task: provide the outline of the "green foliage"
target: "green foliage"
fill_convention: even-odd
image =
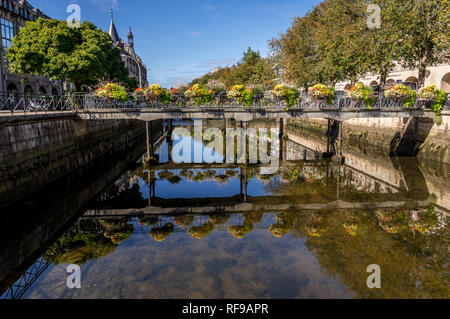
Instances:
[[[409,96],[405,101],[403,106],[406,108],[410,108],[415,106],[416,99],[416,95],[414,91],[412,89],[408,88],[409,89],[408,92]]]
[[[99,88],[95,91],[95,96],[101,98],[109,100],[114,100],[120,102],[125,102],[129,101],[130,97],[127,91],[124,87],[114,83],[109,83],[104,86]]]
[[[84,22],[80,28],[68,28],[67,23],[63,21],[44,19],[40,18],[36,21],[28,22],[21,30],[18,36],[14,37],[12,46],[8,49],[7,54],[11,71],[17,74],[41,74],[54,80],[59,79],[67,79],[75,84],[76,90],[80,91],[83,85],[94,86],[101,80],[127,81],[128,73],[120,57],[119,49],[115,48],[109,35],[96,27],[91,22]]]
[[[254,101],[254,94],[252,89],[246,88],[242,85],[234,85],[228,93],[227,96],[229,99],[233,99],[244,104],[245,107],[248,107],[252,105]]]
[[[275,75],[273,69],[273,64],[271,58],[262,58],[259,52],[253,51],[250,47],[243,55],[243,57],[241,61],[235,65],[221,68],[192,81],[189,86],[196,84],[206,86],[212,80],[221,82],[227,87],[231,87],[235,85],[242,85],[246,86],[257,85],[266,88],[273,87]],[[218,92],[220,92],[215,88],[211,88]]]
[[[152,84],[151,86],[145,89],[143,94],[148,103],[157,102],[159,102],[167,105],[168,104],[172,101],[172,97],[171,93],[167,90],[161,87],[161,85],[157,84]],[[139,92],[138,90],[138,94],[139,96]]]
[[[292,108],[297,102],[298,104],[298,92],[296,89],[288,87],[284,85],[277,85],[271,92],[271,94],[274,98],[283,100],[287,105],[286,111]]]
[[[192,101],[194,101],[194,103],[197,107],[203,103],[208,103],[212,101],[213,97],[212,90],[210,90],[204,86],[198,84],[194,84],[193,86],[187,89],[184,93],[186,97]]]
[[[362,83],[358,83],[357,85],[350,90],[349,95],[350,98],[357,101],[363,101],[368,109],[371,109],[375,101],[375,97],[374,95],[373,88],[365,85]]]
[[[325,0],[303,17],[296,18],[289,29],[277,39],[271,39],[270,45],[278,64],[283,65],[283,79],[306,89],[314,83],[334,84],[339,81],[354,81],[359,77],[371,71],[381,74],[380,82],[383,88],[387,75],[394,66],[394,61],[402,61],[403,65],[410,68],[419,68],[419,81],[421,86],[424,82],[427,66],[448,62],[450,58],[448,51],[450,45],[449,10],[449,0],[410,0],[371,0],[370,4],[378,4],[381,8],[381,24],[379,28],[367,28],[367,0]]]
[[[311,98],[315,100],[325,100],[328,105],[332,105],[335,98],[335,93],[336,95],[335,89],[332,87],[327,87],[326,85],[320,84],[316,84],[310,88],[308,93]]]
[[[438,90],[438,96],[436,100],[433,105],[433,109],[436,114],[436,116],[440,116],[443,108],[446,101],[447,97],[446,93],[441,90]]]
[[[384,96],[387,98],[394,99],[394,100],[403,102],[404,104],[403,106],[407,108],[410,107],[414,107],[415,105],[416,99],[416,95],[414,91],[409,87],[408,87],[403,84],[397,84],[392,87],[388,90],[384,92]]]
[[[412,69],[419,68],[419,87],[423,87],[425,82],[427,67],[441,63],[445,63],[450,61],[448,50],[450,46],[450,32],[449,23],[450,1],[446,0],[413,0],[407,1],[397,0],[393,0],[391,5],[395,5],[396,19],[397,23],[392,25],[391,34],[402,39],[398,43],[398,48],[399,52],[398,61],[402,61],[403,66]]]
[[[436,114],[437,118],[438,117],[440,116],[445,103],[446,103],[447,96],[445,92],[441,90],[440,90],[434,85],[430,85],[426,87],[419,90],[418,95],[420,99],[433,102],[433,109]]]

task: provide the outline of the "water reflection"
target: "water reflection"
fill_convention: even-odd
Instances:
[[[24,292],[24,298],[370,298],[447,298],[450,294],[448,273],[449,257],[449,232],[447,198],[434,190],[438,180],[441,186],[447,184],[435,170],[425,169],[414,159],[372,159],[366,155],[345,152],[345,163],[321,159],[318,145],[290,131],[286,155],[277,174],[263,175],[258,165],[242,164],[175,164],[168,160],[169,141],[164,142],[158,150],[162,163],[130,169],[100,192],[65,233],[51,244],[38,260],[47,266]],[[82,290],[67,290],[65,266],[76,263],[82,267]],[[367,289],[367,265],[378,264],[382,270],[382,289]]]
[[[289,298],[312,297],[441,298],[449,295],[448,269],[448,222],[431,206],[422,210],[334,211],[309,212],[290,211],[279,213],[257,212],[225,215],[149,216],[122,218],[97,218],[88,216],[81,218],[71,230],[49,249],[45,256],[55,264],[45,277],[37,282],[37,286],[47,287],[44,296],[39,288],[34,289],[25,296],[35,298],[47,296],[58,298],[115,297],[133,298],[138,291],[138,297],[203,297],[210,298],[254,297]],[[64,277],[57,265],[82,264],[85,289],[69,292],[57,281]],[[366,284],[366,267],[375,262],[383,269],[383,290],[368,290]]]

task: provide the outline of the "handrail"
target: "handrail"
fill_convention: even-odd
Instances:
[[[368,109],[363,101],[354,101],[348,97],[338,95],[330,106],[324,101],[313,101],[305,96],[300,96],[298,102],[290,107],[283,101],[270,98],[262,94],[257,94],[250,105],[234,100],[229,100],[224,93],[216,93],[210,102],[196,102],[188,99],[182,94],[178,93],[173,95],[171,103],[165,104],[157,100],[152,101],[141,99],[124,102],[120,102],[97,97],[91,93],[73,93],[69,95],[61,96],[54,96],[48,95],[44,96],[21,94],[12,95],[0,93],[0,111],[21,112],[75,111],[82,110],[109,109],[145,109],[149,108],[158,109],[177,109],[189,107],[200,108],[218,108],[222,109],[231,108],[238,108],[258,110],[263,110],[267,108],[277,108],[289,110],[314,109],[329,109],[333,110],[346,109]],[[402,101],[398,101],[381,97],[377,97],[371,108],[377,110],[399,108],[404,108]],[[425,108],[432,108],[433,102],[418,100],[412,108],[422,109]],[[444,110],[450,110],[450,99],[448,98],[444,106]]]

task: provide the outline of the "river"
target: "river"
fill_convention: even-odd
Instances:
[[[65,181],[51,184],[22,200],[2,209],[0,256],[1,263],[0,292],[3,298],[43,299],[48,298],[134,298],[294,298],[450,298],[449,265],[449,195],[444,188],[448,183],[448,171],[440,165],[419,162],[416,158],[395,158],[344,150],[342,159],[326,159],[318,151],[317,142],[291,129],[281,142],[285,152],[277,161],[276,171],[267,174],[260,163],[208,163],[193,151],[191,163],[177,164],[173,162],[181,143],[223,161],[225,157],[196,136],[194,123],[190,121],[178,122],[170,128],[189,130],[184,136],[166,134],[155,146],[158,163],[143,164],[142,155],[131,160],[118,156],[93,167],[74,183]],[[81,289],[67,289],[67,266],[77,264],[81,272]],[[381,288],[370,289],[367,284],[370,265],[378,265],[381,270]],[[249,124],[256,129],[272,127],[270,121]]]

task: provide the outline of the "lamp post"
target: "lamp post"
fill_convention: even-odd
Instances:
[[[136,63],[138,67],[139,73],[139,87],[142,88],[142,72],[140,63],[137,59],[130,55],[128,55],[122,54],[121,56],[126,58],[130,58],[134,60]]]

